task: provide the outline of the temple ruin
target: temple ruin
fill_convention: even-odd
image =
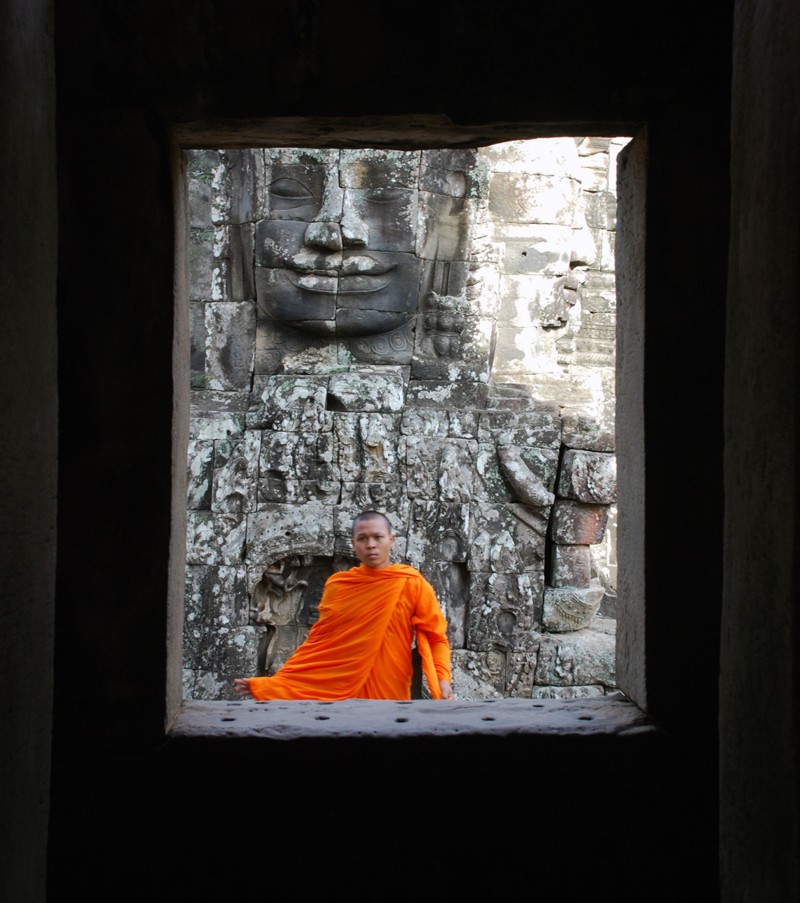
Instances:
[[[194,699],[231,699],[233,676],[273,673],[308,634],[326,576],[356,563],[349,542],[351,519],[364,508],[386,511],[398,535],[394,558],[419,568],[433,584],[449,622],[456,698],[598,696],[614,691],[616,610],[614,389],[616,157],[627,138],[550,138],[508,142],[474,150],[227,149],[186,152],[190,224],[189,277],[192,348],[192,410],[188,463],[186,603],[184,625],[184,694]]]

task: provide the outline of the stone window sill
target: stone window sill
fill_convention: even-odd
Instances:
[[[410,702],[355,700],[329,703],[309,701],[233,702],[184,701],[169,730],[171,738],[208,737],[241,737],[277,740],[294,740],[302,738],[425,737],[534,735],[563,736],[626,736],[658,732],[657,728],[640,708],[620,694],[612,697],[564,700],[499,699],[482,701],[444,702],[416,700]]]

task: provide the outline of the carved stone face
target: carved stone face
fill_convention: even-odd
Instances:
[[[258,300],[261,311],[273,320],[315,336],[348,337],[385,333],[404,325],[417,307],[422,261],[415,254],[418,202],[418,153],[400,154],[388,172],[385,160],[351,154],[340,163],[337,151],[329,163],[272,162],[268,189],[269,218],[257,225]]]

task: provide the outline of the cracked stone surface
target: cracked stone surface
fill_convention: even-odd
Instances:
[[[368,507],[388,512],[398,536],[393,559],[417,566],[433,585],[448,619],[458,700],[589,698],[615,692],[613,619],[599,627],[600,602],[615,597],[614,506],[616,496],[613,410],[614,328],[614,163],[623,140],[570,138],[508,143],[476,150],[377,151],[285,148],[188,152],[192,393],[187,501],[187,592],[185,605],[184,684],[188,698],[233,699],[232,680],[245,674],[274,673],[306,635],[326,576],[355,563],[349,541],[351,518]]]

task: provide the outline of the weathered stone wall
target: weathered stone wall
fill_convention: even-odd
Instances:
[[[615,499],[614,426],[614,165],[624,139],[564,139],[506,143],[476,151],[227,150],[188,153],[193,406],[189,455],[187,587],[185,622],[185,694],[195,698],[229,698],[233,675],[273,672],[308,634],[326,576],[354,563],[349,542],[351,518],[365,507],[387,511],[398,533],[397,558],[419,567],[435,587],[449,620],[457,697],[599,695],[614,687],[614,535],[607,528]]]

